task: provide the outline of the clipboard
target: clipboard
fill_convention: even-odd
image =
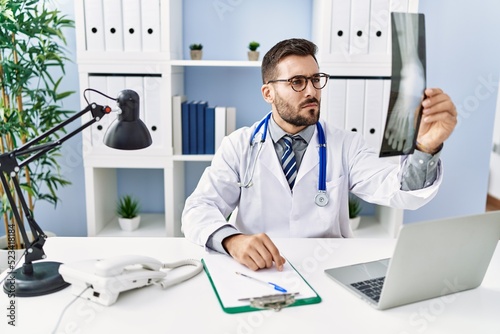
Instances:
[[[204,270],[210,282],[216,296],[224,312],[231,314],[269,309],[280,311],[282,308],[320,303],[322,298],[316,292],[287,259],[282,272],[278,271],[275,267],[253,271],[224,254],[208,251],[202,260]],[[238,272],[265,282],[272,282],[286,289],[286,292],[275,291],[271,285],[263,284],[237,274]]]

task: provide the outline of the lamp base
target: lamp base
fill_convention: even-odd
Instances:
[[[40,262],[32,264],[33,268],[33,273],[28,275],[24,273],[22,267],[8,273],[4,285],[3,289],[6,294],[18,297],[31,297],[44,295],[53,293],[63,289],[70,285],[69,283],[65,282],[59,272],[59,267],[62,263],[54,262]]]

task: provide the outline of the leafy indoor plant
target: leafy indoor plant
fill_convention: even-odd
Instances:
[[[251,41],[253,42],[250,42],[248,47],[250,51],[257,51],[257,48],[261,45],[257,42],[255,41]]]
[[[47,1],[23,0],[0,0],[0,155],[11,151],[66,120],[72,112],[60,109],[62,100],[74,92],[61,91],[61,82],[64,76],[65,64],[68,59],[66,55],[64,29],[74,28],[74,22],[63,15],[56,9],[49,8]],[[29,208],[33,212],[37,199],[56,205],[59,200],[56,192],[59,187],[70,183],[60,175],[60,166],[57,160],[61,149],[56,147],[28,164],[19,171],[18,178]],[[9,191],[1,186],[0,193],[2,204],[0,208],[6,231],[9,235],[9,249],[24,247],[5,192]],[[56,133],[45,141],[52,141],[57,137]],[[14,199],[19,203],[15,192],[13,192]],[[19,162],[28,157],[18,157]]]
[[[117,204],[117,208],[116,212],[118,216],[120,226],[123,230],[130,231],[134,230],[138,228],[140,223],[140,214],[139,216],[140,205],[139,201],[130,195],[125,195],[120,198]]]
[[[259,53],[257,50],[260,45],[261,44],[255,41],[251,41],[248,46],[249,51],[248,52],[248,59],[252,61],[255,61],[259,59]]]
[[[192,44],[189,46],[190,50],[201,50],[203,49],[203,45],[201,44]]]
[[[355,230],[359,225],[359,224],[361,217],[359,216],[359,212],[360,214],[362,208],[359,199],[355,197],[351,195],[350,194],[348,203],[349,215],[349,221],[352,229]]]
[[[200,60],[202,57],[202,53],[203,45],[201,44],[192,44],[189,46],[190,50],[190,55],[192,60]]]

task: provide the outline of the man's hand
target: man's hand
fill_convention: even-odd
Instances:
[[[240,263],[255,271],[259,269],[268,268],[272,267],[273,263],[274,262],[278,270],[282,271],[285,260],[280,254],[277,248],[271,240],[266,234],[262,233],[260,234],[248,235],[240,234],[229,236],[223,240],[222,244],[229,254]]]
[[[422,117],[417,140],[417,149],[418,149],[427,153],[432,153],[438,150],[443,142],[451,135],[457,123],[457,112],[455,106],[448,95],[446,95],[440,88],[433,88],[431,89],[426,89],[425,92],[426,97],[422,103],[423,108]]]

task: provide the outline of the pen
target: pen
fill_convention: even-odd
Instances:
[[[236,274],[253,280],[257,282],[272,286],[275,290],[286,293],[287,291],[287,290],[274,283],[270,282],[268,282],[255,278],[239,272],[235,272]]]

